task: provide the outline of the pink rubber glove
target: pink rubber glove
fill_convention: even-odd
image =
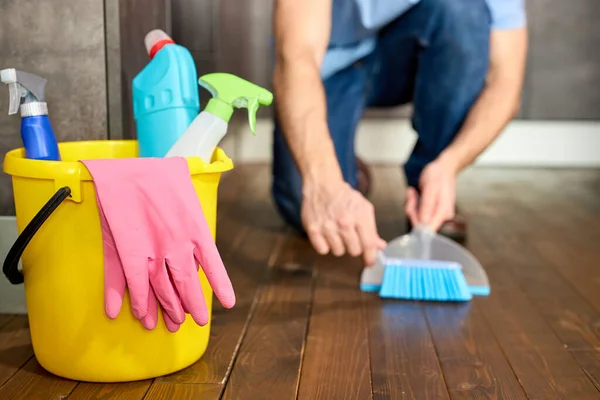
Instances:
[[[104,251],[105,305],[105,311],[107,316],[112,319],[117,317],[121,308],[126,284],[126,280],[121,261],[120,260],[114,239],[100,201],[97,195],[97,203],[99,209]],[[146,329],[151,330],[156,327],[158,320],[158,306],[156,296],[153,290],[149,293],[148,306],[148,310],[145,317],[141,319],[141,322]],[[163,309],[162,313],[167,328],[170,332],[174,332],[178,331],[180,324],[175,323]]]
[[[93,176],[98,200],[113,238],[114,244],[129,291],[134,315],[148,325],[156,324],[157,308],[153,306],[153,293],[173,324],[182,324],[185,318],[185,309],[200,326],[208,323],[208,313],[197,272],[197,264],[201,265],[216,296],[224,307],[231,308],[235,303],[234,291],[209,229],[200,204],[190,178],[187,162],[182,157],[168,158],[138,158],[82,161]],[[107,315],[117,315],[120,311],[124,290],[122,279],[114,277],[116,268],[105,266],[108,275],[105,284]],[[114,264],[114,251],[109,250],[109,258]],[[105,239],[105,249],[110,247]]]

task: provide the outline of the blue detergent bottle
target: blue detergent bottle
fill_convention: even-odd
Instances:
[[[33,74],[11,68],[0,70],[0,81],[8,85],[10,98],[9,115],[16,114],[20,108],[21,119],[21,135],[25,151],[25,157],[31,159],[57,161],[61,159],[56,138],[48,116],[48,108],[44,97],[44,93],[47,80],[43,78]]]
[[[132,85],[133,109],[136,126],[140,157],[163,157],[183,133],[198,114],[200,107],[200,103],[197,82],[197,73],[193,57],[187,49],[177,44],[162,30],[153,30],[145,36],[145,45],[151,60],[133,80]]]

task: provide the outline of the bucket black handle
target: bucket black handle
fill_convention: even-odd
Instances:
[[[24,283],[24,278],[22,273],[18,268],[19,261],[26,247],[42,225],[66,198],[71,195],[71,189],[67,186],[59,189],[48,201],[35,216],[25,228],[19,236],[9,251],[3,265],[3,272],[10,282],[14,285]]]

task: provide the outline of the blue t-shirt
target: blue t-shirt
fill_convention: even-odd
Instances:
[[[332,21],[330,44],[322,65],[321,74],[324,79],[370,53],[375,48],[378,30],[407,11],[421,0],[333,0]],[[526,24],[526,20],[524,0],[486,0],[492,19],[492,29],[511,29],[521,27]]]

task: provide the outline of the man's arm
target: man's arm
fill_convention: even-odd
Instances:
[[[447,220],[454,216],[455,208],[456,174],[475,160],[494,140],[518,112],[526,62],[527,46],[527,31],[525,27],[517,29],[492,30],[490,41],[490,63],[485,86],[474,105],[469,112],[461,129],[452,143],[440,155],[437,159],[424,168],[420,181],[422,194],[419,196],[414,188],[408,188],[405,210],[413,224],[422,223],[429,225],[436,230]]]
[[[343,181],[341,170],[337,160],[333,143],[328,130],[327,119],[326,98],[320,74],[321,64],[327,48],[330,36],[332,0],[276,0],[274,12],[274,31],[276,39],[276,62],[274,70],[274,88],[278,117],[287,142],[305,183],[303,188],[309,190],[312,185],[326,184],[325,180]]]
[[[274,31],[276,38],[276,63],[274,73],[274,87],[278,116],[286,140],[302,177],[302,201],[301,220],[313,246],[321,255],[330,252],[339,257],[347,252],[353,256],[363,255],[364,265],[371,265],[376,261],[377,250],[385,247],[386,243],[377,233],[374,210],[372,204],[344,180],[328,127],[326,95],[320,75],[321,65],[329,43],[332,11],[332,0],[276,0],[274,15]]]
[[[527,45],[527,27],[517,29],[505,30],[492,30],[490,41],[490,65],[485,87],[469,113],[460,131],[450,146],[439,157],[445,165],[449,165],[458,172],[470,164],[487,148],[514,117],[518,111],[526,63]]]

